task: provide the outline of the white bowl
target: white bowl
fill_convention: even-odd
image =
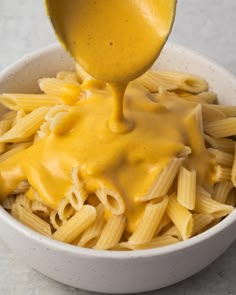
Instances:
[[[135,293],[157,289],[167,286],[182,280],[196,273],[212,262],[227,249],[236,237],[236,210],[216,226],[205,232],[189,240],[177,244],[156,249],[129,252],[99,251],[81,248],[61,243],[47,238],[35,232],[21,224],[9,215],[4,209],[0,208],[0,233],[1,237],[15,253],[29,265],[45,275],[68,285],[92,291],[107,293]],[[53,76],[59,70],[71,68],[73,64],[71,59],[58,45],[54,45],[27,56],[0,74],[0,92],[31,92],[38,91],[37,78]],[[163,51],[157,64],[162,69],[186,71],[201,75],[208,80],[212,88],[218,93],[220,102],[227,104],[232,104],[236,93],[236,80],[234,76],[215,63],[185,48],[174,45],[167,45]]]

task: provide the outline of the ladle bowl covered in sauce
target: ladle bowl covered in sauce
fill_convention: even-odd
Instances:
[[[118,0],[101,0],[97,1],[91,0],[46,0],[45,2],[49,16],[59,39],[61,43],[65,48],[86,71],[96,79],[114,83],[126,83],[136,78],[145,72],[153,63],[157,58],[168,37],[172,27],[175,14],[176,0]]]
[[[69,245],[52,240],[37,233],[12,218],[4,209],[0,208],[0,231],[1,237],[8,245],[24,262],[45,275],[68,285],[92,291],[107,293],[134,293],[148,291],[164,287],[173,284],[186,278],[201,270],[223,253],[236,237],[236,210],[222,221],[211,229],[188,240],[174,245],[154,249],[126,252],[91,250]],[[23,59],[0,74],[0,93],[11,92],[33,93],[37,92],[37,80],[42,77],[50,77],[60,70],[70,69],[73,65],[71,58],[58,46],[53,46],[37,52]],[[218,95],[219,103],[230,104],[234,103],[233,99],[235,94],[236,80],[234,76],[216,64],[187,49],[174,45],[167,45],[160,56],[157,64],[159,69],[185,71],[203,76]],[[5,111],[2,107],[1,114]]]
[[[123,109],[124,101],[124,93],[129,82],[145,73],[158,57],[171,31],[175,16],[176,0],[145,0],[141,1],[137,0],[101,0],[97,1],[89,0],[46,0],[45,2],[48,14],[52,23],[58,38],[63,46],[71,55],[90,75],[99,80],[109,83],[113,93],[113,106],[109,121],[109,127],[112,132],[119,133],[126,133],[132,131],[135,127],[135,123],[125,118]]]

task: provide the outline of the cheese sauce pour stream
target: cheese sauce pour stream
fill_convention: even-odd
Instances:
[[[130,122],[124,117],[123,110],[123,104],[124,94],[128,83],[142,74],[151,66],[158,56],[167,39],[172,27],[175,14],[176,0],[96,0],[46,0],[48,13],[58,37],[63,45],[71,54],[78,63],[92,76],[97,79],[110,83],[113,93],[113,107],[109,122],[109,126],[112,131],[122,133],[131,131],[134,126],[134,122]]]
[[[76,118],[70,126],[64,126],[69,130],[64,135],[52,134],[37,143],[0,164],[2,183],[0,194],[2,198],[13,191],[20,181],[27,179],[45,203],[56,209],[60,200],[64,197],[71,184],[71,168],[78,164],[80,170],[80,175],[85,182],[89,192],[93,192],[100,187],[104,186],[121,194],[125,201],[128,220],[128,231],[133,232],[146,204],[138,201],[149,190],[159,173],[172,158],[179,155],[186,145],[190,146],[194,152],[186,163],[186,168],[198,170],[198,184],[208,180],[212,169],[212,161],[203,145],[196,150],[194,144],[201,136],[193,122],[189,122],[189,115],[193,107],[173,94],[164,94],[157,97],[151,96],[149,92],[135,82],[128,83],[145,72],[156,59],[165,43],[172,26],[175,13],[176,0],[145,0],[141,1],[121,0],[46,0],[48,13],[59,38],[63,45],[88,73],[97,79],[109,83],[111,88],[98,89],[92,85],[83,86],[91,93],[90,97],[78,100],[71,114]]]

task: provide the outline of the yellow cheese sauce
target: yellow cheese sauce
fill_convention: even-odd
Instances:
[[[56,0],[47,2],[48,11],[58,36],[66,48],[85,70],[98,80],[107,81],[110,85],[101,89],[88,84],[85,89],[90,94],[85,97],[81,95],[78,101],[71,108],[59,134],[54,133],[25,150],[18,153],[0,164],[1,188],[0,195],[4,197],[16,188],[20,181],[27,179],[32,187],[38,192],[42,200],[52,208],[56,209],[60,200],[65,197],[72,182],[71,169],[78,165],[80,177],[84,180],[87,190],[92,193],[103,186],[117,192],[123,197],[126,207],[125,213],[128,219],[127,231],[133,232],[147,203],[139,201],[148,191],[161,171],[173,157],[180,156],[186,145],[192,149],[192,154],[184,164],[187,168],[196,170],[199,184],[206,186],[210,184],[214,163],[206,148],[199,141],[201,134],[191,116],[194,106],[180,99],[175,94],[167,93],[153,95],[137,82],[131,82],[126,90],[128,82],[145,72],[158,56],[170,31],[174,17],[176,0],[147,0],[139,1],[117,0],[95,0],[71,1]]]
[[[112,109],[112,91],[108,88],[101,90],[93,87],[89,89],[90,96],[82,99],[75,105],[71,107],[73,111],[69,111],[67,115],[75,118],[64,130],[64,134],[52,134],[48,137],[0,164],[1,178],[1,196],[6,195],[12,191],[20,181],[27,179],[32,186],[39,194],[44,202],[53,208],[57,208],[59,201],[64,198],[71,183],[71,168],[78,165],[81,178],[86,182],[86,188],[92,193],[102,186],[117,192],[124,198],[126,206],[126,214],[128,218],[128,230],[132,232],[141,216],[146,203],[139,201],[148,191],[161,171],[172,158],[181,154],[186,146],[190,146],[194,152],[186,164],[189,169],[194,168],[197,172],[199,184],[211,183],[211,177],[213,170],[213,161],[203,145],[195,151],[195,147],[200,134],[196,130],[194,123],[190,124],[193,107],[174,94],[168,93],[150,96],[150,92],[137,83],[132,81],[126,90],[124,111],[127,118],[135,123],[135,128],[130,132],[123,134],[110,131],[108,117]]]

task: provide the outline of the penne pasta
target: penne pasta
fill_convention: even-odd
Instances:
[[[12,122],[16,118],[17,112],[15,111],[8,111],[2,115],[1,118],[3,120],[8,120]]]
[[[27,197],[25,194],[21,194],[17,195],[17,196],[15,200],[15,203],[22,206],[22,207],[26,208],[30,210],[32,210],[32,203]]]
[[[215,169],[215,173],[213,179],[213,180],[215,183],[224,182],[229,182],[231,179],[231,168],[222,166],[220,165],[216,165]]]
[[[151,92],[158,92],[160,86],[164,87],[167,90],[177,90],[177,89],[186,91],[192,93],[199,93],[208,90],[208,85],[206,81],[201,78],[197,76],[179,72],[157,71],[149,71],[139,78],[136,80],[144,86]]]
[[[67,112],[72,109],[71,108],[71,107],[67,105],[63,104],[59,105],[56,105],[49,109],[50,110],[46,113],[45,118],[45,120],[50,123],[52,122],[57,114],[63,112]]]
[[[3,135],[0,138],[0,142],[17,142],[17,140],[22,139],[26,139],[33,135],[39,128],[45,119],[45,116],[49,109],[49,108],[45,107],[41,107],[41,108],[36,109],[18,121],[16,125],[12,127],[12,128]]]
[[[18,110],[15,118],[12,123],[12,127],[13,127],[17,124],[19,120],[26,116],[26,112],[24,110],[20,109],[21,110]]]
[[[178,177],[177,198],[178,202],[187,209],[192,210],[195,208],[196,190],[196,171],[190,171],[186,169],[183,167],[181,167],[178,176]]]
[[[68,111],[69,112],[61,112],[57,113],[51,122],[47,122],[45,123],[49,123],[49,133],[53,133],[57,135],[62,135],[70,131],[73,127],[75,123],[78,118],[78,114],[77,113]]]
[[[83,207],[83,205],[88,195],[87,191],[85,190],[83,185],[78,186],[74,185],[72,185],[67,193],[67,195],[66,196],[72,207],[76,210],[78,210]]]
[[[104,188],[103,188],[96,190],[96,195],[105,208],[110,211],[113,215],[119,215],[124,213],[125,209],[125,204],[123,198],[117,192],[113,192],[112,190]]]
[[[211,107],[215,109],[216,110],[220,111],[224,113],[226,117],[235,117],[236,115],[236,107],[234,106],[217,105],[212,105]]]
[[[62,101],[57,97],[53,95],[37,94],[14,94],[6,93],[8,94],[4,94],[0,95],[0,103],[2,104],[9,109],[19,111],[17,110],[22,110],[26,112],[30,112],[38,108],[43,107],[47,107],[54,106],[54,105],[62,103]]]
[[[150,242],[152,238],[153,238],[155,234],[167,207],[168,203],[168,197],[164,197],[164,198],[161,202],[157,203],[148,203],[144,212],[144,214],[139,223],[136,229],[129,239],[129,243],[134,244],[142,244]]]
[[[127,221],[125,216],[123,215],[112,215],[107,222],[95,246],[94,245],[94,249],[101,250],[107,250],[112,248],[116,246],[119,242],[124,231]]]
[[[169,217],[166,212],[165,212],[157,228],[156,232],[154,236],[157,236],[170,227],[172,223]]]
[[[163,231],[163,236],[170,236],[179,240],[180,241],[184,240],[183,239],[179,231],[175,225],[172,225],[171,227],[164,232]]]
[[[188,134],[188,142],[191,149],[194,154],[199,154],[205,147],[203,131],[203,130],[202,107],[199,103],[190,113],[186,118],[185,121],[185,125],[190,127],[192,132]]]
[[[25,193],[29,188],[29,184],[27,180],[20,182],[17,186],[11,193],[12,194],[18,194]]]
[[[178,154],[178,157],[184,157],[184,158],[190,155],[192,152],[191,148],[189,146],[185,146],[183,150],[184,151],[180,151],[182,152]]]
[[[233,211],[234,208],[231,206],[223,204],[205,196],[201,194],[198,194],[196,200],[196,205],[194,211],[198,213],[203,213],[212,215],[215,218],[220,218],[225,216],[229,214]]]
[[[203,92],[196,94],[192,95],[194,94],[181,90],[174,90],[174,91],[180,98],[185,100],[189,102],[194,102],[202,104],[202,107],[207,106],[210,104],[216,103],[217,99],[217,97],[215,93],[213,92]]]
[[[169,199],[169,203],[167,207],[167,213],[169,217],[172,221],[180,233],[183,240],[189,239],[192,233],[193,223],[193,218],[191,213],[184,207],[180,204],[178,202],[175,196],[173,194]]]
[[[36,200],[33,200],[32,203],[32,212],[38,216],[42,218],[46,218],[50,216],[50,211],[48,207],[40,201]]]
[[[41,78],[43,79],[39,79],[38,84],[39,84],[39,88],[46,94],[48,95],[52,95],[58,97],[62,96],[61,95],[61,90],[64,85],[65,85],[65,81],[55,78]]]
[[[230,182],[223,182],[215,185],[213,195],[213,199],[218,202],[225,204],[226,204],[227,199],[230,192],[233,188],[233,184]]]
[[[60,219],[60,220],[65,221],[69,219],[74,213],[75,212],[74,208],[71,204],[69,200],[66,198],[64,198],[60,200],[58,207],[58,215]]]
[[[10,128],[12,124],[12,121],[10,120],[1,120],[0,123],[0,137],[6,133]],[[0,154],[1,154],[5,151],[5,147],[7,145],[4,143],[0,143]]]
[[[11,210],[11,214],[14,218],[19,220],[19,208],[22,207],[18,204],[14,204],[16,203],[12,204]]]
[[[225,114],[221,111],[217,109],[211,107],[213,106],[208,104],[203,104],[202,107],[203,120],[204,126],[208,123],[213,122],[217,120],[227,119],[225,118],[227,118]]]
[[[46,94],[50,96],[55,96],[61,98],[62,94],[63,96],[64,89],[65,87],[69,87],[72,85],[78,85],[79,87],[79,83],[75,80],[69,80],[53,78],[43,78],[39,80],[39,86],[42,91]],[[56,104],[55,102],[54,106]]]
[[[201,92],[196,95],[199,100],[202,104],[202,108],[204,109],[204,107],[209,105],[210,104],[215,104],[217,101],[217,97],[216,93],[209,91],[204,91],[202,92]]]
[[[232,169],[231,176],[231,180],[235,188],[236,186],[236,143],[234,146],[234,157]]]
[[[205,189],[199,185],[197,185],[196,188],[196,193],[199,194],[200,194],[206,197],[211,198],[212,197],[211,194],[212,193],[210,193]]]
[[[97,240],[100,236],[104,227],[105,223],[104,214],[104,208],[102,204],[101,204],[96,207],[97,216],[95,222],[88,227],[84,232],[81,237],[78,243],[78,246],[84,247],[88,246],[88,243],[95,241],[97,242]],[[95,246],[96,242],[94,245]]]
[[[158,76],[157,72],[153,71],[149,71],[147,72],[136,80],[139,83],[149,90],[149,91],[153,93],[155,92],[159,92],[159,88],[161,87],[165,89],[166,90],[174,90],[178,88],[176,84],[164,81],[161,77]]]
[[[178,89],[190,92],[191,93],[200,93],[208,90],[208,84],[205,80],[198,76],[187,73],[172,71],[171,72],[167,71],[158,71],[157,73],[158,77],[162,78],[165,82],[176,85]]]
[[[2,201],[1,205],[2,205],[4,209],[8,210],[12,210],[12,207],[14,203],[15,205],[16,197],[15,195],[11,195],[9,196]]]
[[[67,194],[67,197],[70,202],[70,203],[74,209],[79,210],[84,204],[88,196],[88,193],[85,187],[85,183],[83,182],[79,176],[79,167],[77,166],[72,168],[72,173],[71,171],[73,184],[70,188]]]
[[[148,243],[140,244],[132,244],[128,242],[122,242],[117,245],[117,249],[116,247],[111,250],[142,250],[146,249],[157,248],[174,244],[178,242],[179,242],[179,240],[173,237],[166,235],[168,236],[160,236],[153,239]]]
[[[62,242],[69,243],[73,241],[77,237],[96,220],[96,211],[94,207],[87,205],[85,205],[70,218],[70,219],[63,223],[61,227],[59,227],[53,235],[54,239]]]
[[[215,156],[216,163],[219,165],[228,166],[228,167],[232,167],[234,159],[234,155],[233,154],[224,152],[216,149],[211,148],[207,149]]]
[[[232,189],[230,192],[226,201],[226,204],[231,206],[236,207],[236,193],[235,189]]]
[[[16,204],[18,212],[18,216],[19,220],[20,221],[27,226],[38,232],[43,235],[50,237],[52,236],[51,231],[50,225],[45,221],[40,218],[36,215],[32,213],[29,209],[25,208],[18,204]]]
[[[53,229],[57,230],[58,229],[62,226],[63,222],[59,217],[58,212],[53,210],[50,213],[50,217],[49,215],[50,221],[51,226],[52,224]]]
[[[201,213],[203,214],[197,214],[193,215],[193,227],[192,236],[196,236],[194,235],[201,233],[207,225],[208,226],[214,219],[215,218],[212,215],[208,214]]]
[[[223,218],[215,218],[211,223],[204,228],[204,232],[205,231],[213,227],[219,223],[222,219]]]
[[[35,133],[34,140],[36,135],[37,136],[36,141],[40,141],[38,140],[43,139],[45,138],[51,134],[50,125],[50,123],[48,122],[43,122],[43,123],[40,127],[36,134]]]
[[[220,139],[211,137],[207,135],[204,135],[205,140],[212,148],[223,151],[224,152],[230,153],[234,153],[234,147],[235,145],[233,140],[231,139],[226,138]]]
[[[202,109],[202,105],[200,104],[198,104],[194,109],[191,114],[196,123],[198,128],[203,135],[203,124]]]
[[[205,123],[204,129],[206,133],[216,138],[220,138],[227,137],[231,136],[236,135],[236,118],[227,118],[225,119],[219,120],[207,123],[206,125]]]
[[[142,196],[141,201],[147,201],[160,197],[162,197],[167,194],[179,170],[184,158],[173,158],[158,176],[154,184],[151,188],[149,192],[143,197]]]

